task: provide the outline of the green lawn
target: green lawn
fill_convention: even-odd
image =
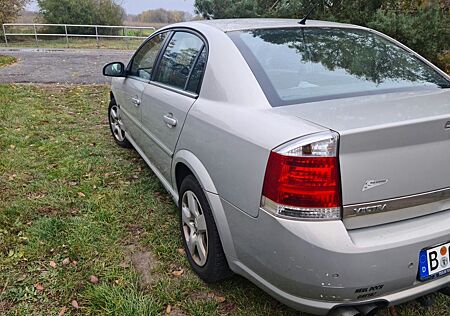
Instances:
[[[172,315],[290,315],[296,314],[270,297],[243,278],[236,277],[219,285],[209,286],[202,283],[189,269],[181,249],[176,208],[156,178],[135,151],[118,148],[110,137],[106,117],[108,88],[104,86],[56,86],[0,85],[0,119],[2,123],[0,130],[0,284],[0,315],[87,315],[161,315],[170,310]],[[450,315],[450,300],[439,295],[437,306],[426,314],[415,302],[398,308],[398,315]],[[147,274],[149,261],[152,262],[151,275]]]
[[[16,58],[15,58],[11,56],[0,55],[0,67],[7,66],[12,64],[16,62],[17,61]]]
[[[65,38],[53,38],[51,39],[39,38],[37,45],[34,38],[27,38],[21,38],[10,40],[8,43],[8,47],[13,48],[34,48],[57,49],[64,49],[68,48],[75,49],[96,49],[98,48],[105,49],[136,50],[145,39],[105,39],[107,38],[100,39],[98,45],[95,38],[70,38],[68,45]],[[0,43],[0,47],[7,47],[4,42]]]

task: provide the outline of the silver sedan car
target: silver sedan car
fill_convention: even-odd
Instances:
[[[450,280],[450,77],[404,45],[376,31],[353,25],[315,21],[300,24],[295,20],[263,19],[245,19],[189,22],[172,25],[159,30],[145,41],[128,64],[114,63],[105,66],[103,74],[113,77],[110,97],[109,118],[112,133],[118,145],[135,149],[158,177],[180,209],[180,231],[189,263],[200,278],[207,282],[216,282],[236,273],[244,276],[285,304],[303,311],[319,314],[371,315],[379,308],[404,302],[440,290],[448,295]]]

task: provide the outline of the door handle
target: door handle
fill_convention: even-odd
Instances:
[[[141,100],[137,97],[133,97],[135,98],[132,98],[132,103],[137,106],[139,106],[141,104]]]
[[[169,128],[172,128],[176,126],[177,124],[177,120],[174,118],[172,113],[170,113],[168,114],[163,116],[163,119],[166,124]]]

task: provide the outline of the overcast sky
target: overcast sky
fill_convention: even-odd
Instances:
[[[137,14],[145,10],[161,8],[175,10],[173,9],[185,11],[192,13],[194,12],[194,0],[117,0],[116,3],[122,3],[122,5],[125,9],[127,13],[133,14]],[[37,11],[38,7],[36,1],[32,1],[32,3],[27,6],[27,10]]]

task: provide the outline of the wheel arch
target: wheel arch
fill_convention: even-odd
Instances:
[[[116,99],[114,95],[113,91],[111,91],[109,92],[110,96],[110,101],[115,101]]]
[[[227,258],[228,263],[231,269],[234,270],[233,264],[236,254],[233,241],[227,219],[218,193],[213,181],[206,168],[199,159],[191,152],[187,150],[180,150],[174,155],[172,166],[172,181],[174,188],[181,200],[179,188],[184,177],[191,174],[195,177],[204,191],[214,217],[224,252]]]
[[[202,188],[206,191],[214,194],[218,194],[217,190],[207,170],[201,162],[192,152],[185,150],[179,150],[175,155],[173,159],[172,168],[172,182],[175,186],[176,191],[179,192],[179,188],[184,177],[188,174],[193,174],[200,184]]]

